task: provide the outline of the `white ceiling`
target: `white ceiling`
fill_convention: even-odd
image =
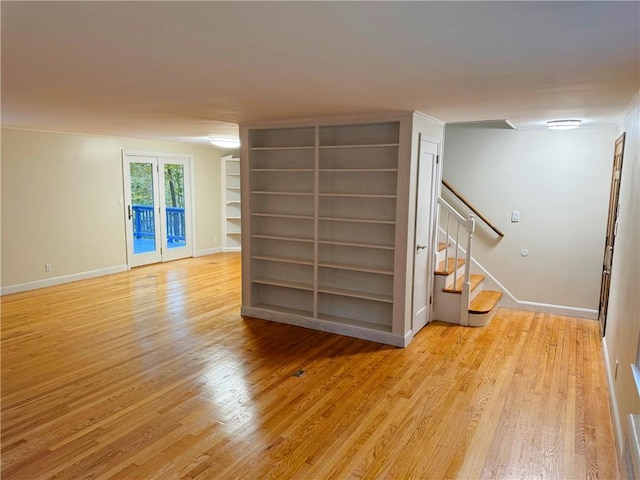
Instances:
[[[237,2],[1,2],[2,92],[2,124],[6,126],[83,133],[202,142],[215,132],[236,133],[235,123],[329,115],[408,110],[418,110],[447,122],[508,118],[518,128],[539,127],[552,118],[580,118],[588,125],[615,125],[640,87],[640,2]]]

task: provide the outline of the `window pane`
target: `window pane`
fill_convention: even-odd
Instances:
[[[166,217],[167,235],[166,243],[168,248],[184,247],[186,243],[185,212],[184,177],[184,169],[183,165],[177,164],[165,164],[164,168]]]
[[[154,207],[152,167],[152,163],[137,163],[131,162],[130,167],[132,206],[133,240],[134,254],[138,254],[156,251],[155,226],[153,207]]]

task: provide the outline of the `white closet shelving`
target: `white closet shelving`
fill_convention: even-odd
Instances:
[[[387,332],[392,332],[396,200],[399,135],[400,122],[389,122],[378,124],[323,126],[319,128],[318,168],[317,303],[316,318]]]
[[[249,214],[251,254],[249,261],[252,273],[251,284],[251,306],[263,310],[307,316],[313,316],[314,306],[314,253],[315,139],[315,128],[293,128],[252,131],[250,142],[249,179],[250,210]]]
[[[234,251],[240,251],[241,247],[241,193],[240,170],[240,160],[230,155],[221,158],[222,162],[222,175],[223,189],[222,187],[223,223],[222,227],[223,235],[223,251],[227,252]]]
[[[410,170],[411,115],[400,115],[365,120],[315,122],[299,125],[242,127],[243,221],[243,315],[305,326],[396,345],[408,344],[405,316],[407,263],[406,258],[408,195],[406,187]]]

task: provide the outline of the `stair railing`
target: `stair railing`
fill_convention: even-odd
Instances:
[[[500,230],[481,213],[465,198],[456,190],[445,180],[442,180],[442,184],[456,197],[474,213],[488,226],[500,237],[504,237],[504,233]]]
[[[468,325],[471,288],[470,273],[472,245],[473,236],[475,229],[475,220],[474,215],[470,214],[465,218],[443,199],[439,195],[438,202],[440,209],[440,215],[446,215],[446,222],[445,241],[446,241],[444,265],[447,269],[449,261],[449,250],[448,245],[450,240],[454,242],[454,277],[453,281],[454,289],[458,281],[458,271],[460,235],[461,226],[466,234],[466,247],[465,252],[464,275],[461,291],[460,322],[461,325]],[[453,219],[455,223],[455,239],[451,234],[451,220]]]

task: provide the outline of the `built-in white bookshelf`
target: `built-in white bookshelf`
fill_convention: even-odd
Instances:
[[[358,120],[319,122],[241,128],[242,150],[243,196],[243,315],[325,330],[396,345],[407,344],[406,313],[407,236],[408,186],[411,158],[411,114]]]
[[[222,164],[222,204],[223,208],[222,217],[223,222],[222,231],[223,251],[241,251],[241,193],[240,170],[240,160],[230,155],[221,158]]]

